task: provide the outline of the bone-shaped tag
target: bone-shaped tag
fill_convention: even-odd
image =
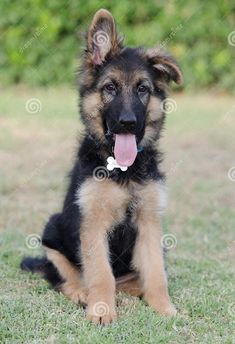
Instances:
[[[115,168],[119,168],[123,171],[125,171],[129,168],[126,166],[120,166],[112,156],[111,156],[107,158],[107,168],[110,172],[111,171]]]

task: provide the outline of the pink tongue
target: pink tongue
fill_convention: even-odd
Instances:
[[[132,134],[116,134],[115,137],[114,155],[117,162],[120,166],[130,166],[134,163],[137,153],[136,137]]]

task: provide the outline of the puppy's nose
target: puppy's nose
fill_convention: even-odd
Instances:
[[[121,125],[127,129],[134,129],[136,125],[137,121],[135,115],[132,113],[122,113],[119,118],[119,122]]]

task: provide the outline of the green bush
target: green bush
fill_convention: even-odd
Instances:
[[[229,36],[231,32],[235,30],[235,6],[231,0],[206,0],[202,1],[190,0],[165,1],[161,0],[138,0],[134,1],[121,0],[117,1],[103,0],[79,0],[0,0],[0,67],[1,79],[4,84],[21,82],[38,85],[43,85],[73,82],[78,64],[78,54],[84,43],[79,33],[85,31],[95,11],[101,7],[111,10],[116,19],[121,31],[125,34],[127,44],[132,46],[139,45],[152,46],[160,43],[174,54],[179,61],[185,76],[185,84],[186,88],[216,87],[222,90],[235,90],[234,71],[235,32]]]

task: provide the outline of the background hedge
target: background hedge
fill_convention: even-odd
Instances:
[[[151,46],[160,43],[172,52],[180,62],[185,76],[185,84],[187,88],[215,87],[224,90],[235,91],[234,73],[235,52],[235,3],[230,0],[179,0],[175,1],[151,0],[121,0],[115,1],[81,0],[0,0],[0,69],[1,79],[4,84],[21,82],[38,85],[58,84],[67,82],[72,83],[75,79],[75,72],[78,65],[78,54],[83,44],[79,33],[85,30],[96,10],[102,7],[111,10],[116,19],[121,31],[125,34],[126,41],[130,46],[139,45]]]

